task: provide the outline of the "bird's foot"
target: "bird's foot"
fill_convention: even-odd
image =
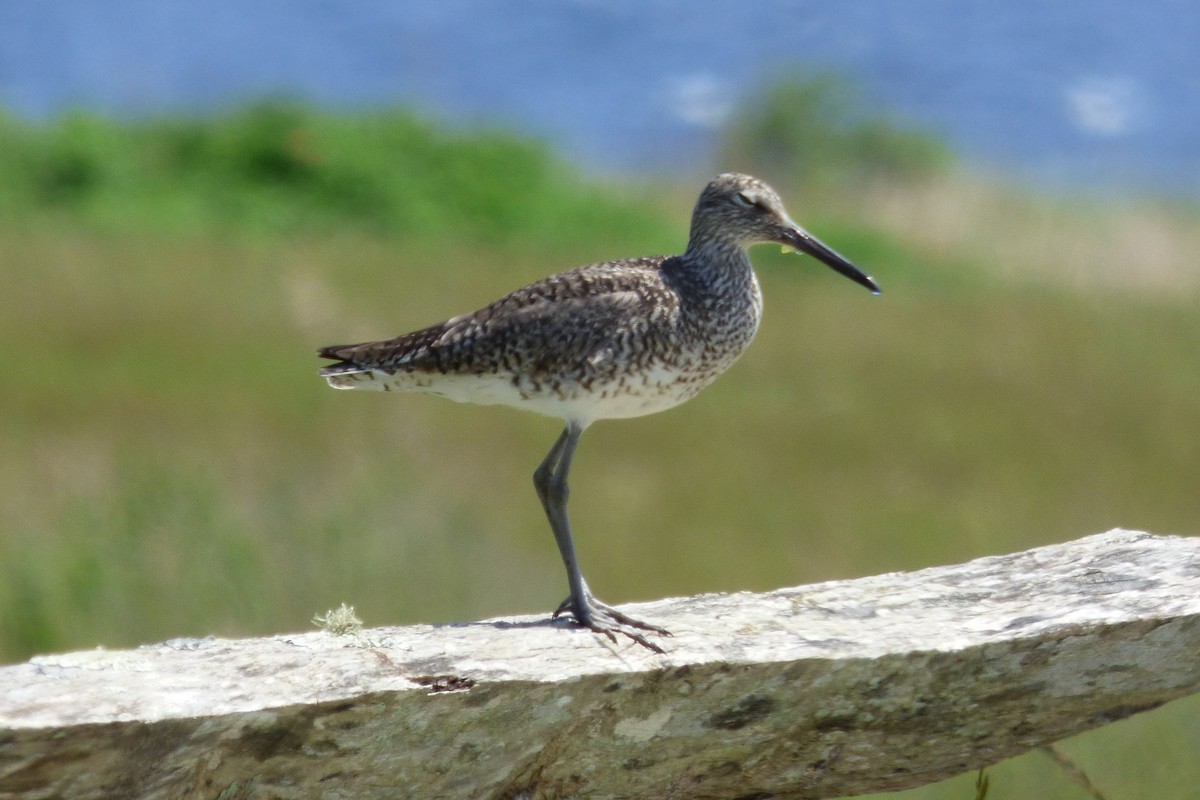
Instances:
[[[661,627],[635,619],[600,601],[588,594],[579,602],[573,597],[568,597],[553,614],[553,620],[565,614],[569,614],[577,624],[607,637],[614,642],[618,641],[616,634],[620,634],[656,653],[665,653],[663,648],[647,639],[640,631],[646,631],[665,636],[672,636],[669,631]]]

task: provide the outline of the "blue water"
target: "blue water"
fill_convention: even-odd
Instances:
[[[746,93],[768,76],[796,67],[841,70],[860,84],[867,107],[883,109],[947,138],[966,158],[1020,179],[1055,186],[1135,188],[1191,197],[1200,196],[1200,4],[1187,0],[1005,0],[842,0],[838,2],[695,0],[686,3],[661,0],[444,0],[436,2],[285,0],[0,0],[0,107],[38,119],[76,105],[120,115],[219,108],[251,98],[289,96],[340,108],[406,103],[451,120],[505,125],[546,138],[571,157],[594,169],[710,172],[715,133]]]

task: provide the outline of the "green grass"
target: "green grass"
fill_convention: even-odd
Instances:
[[[343,203],[322,209],[317,187],[340,178],[285,175],[278,203],[260,176],[210,185],[211,175],[137,173],[151,142],[197,140],[204,173],[227,169],[214,153],[245,152],[225,127],[250,124],[238,115],[219,124],[155,123],[144,130],[83,120],[67,138],[92,166],[124,177],[120,191],[105,177],[41,200],[8,187],[0,251],[6,282],[0,325],[10,355],[0,392],[0,660],[97,645],[120,647],[185,635],[255,635],[310,628],[313,614],[350,602],[367,625],[456,620],[552,609],[566,590],[559,561],[529,478],[557,434],[557,422],[504,409],[466,407],[427,397],[330,392],[316,375],[315,346],[398,333],[475,307],[525,282],[579,262],[681,248],[693,186],[667,188],[668,202],[646,200],[646,188],[590,184],[529,143],[415,127],[436,154],[390,175],[371,197],[419,191],[422,225],[389,221],[387,203],[356,220]],[[1200,395],[1198,281],[1186,255],[1198,236],[1195,210],[1141,206],[1131,210],[1026,196],[960,175],[887,182],[815,202],[791,183],[780,186],[795,216],[878,278],[886,290],[878,299],[809,260],[761,247],[755,254],[767,303],[761,338],[729,374],[693,402],[656,417],[596,424],[584,439],[574,471],[572,505],[582,563],[595,590],[610,602],[706,591],[758,589],[946,563],[1127,527],[1196,536],[1196,397]],[[1065,747],[1113,798],[1180,796],[1198,781],[1195,698],[1074,739]],[[343,120],[284,109],[303,123],[328,163],[373,165],[394,154],[377,118]],[[1078,789],[1035,753],[991,769],[991,797],[1080,798]],[[972,797],[973,774],[903,796],[922,799]],[[338,137],[376,126],[378,151],[357,152]],[[47,138],[26,130],[25,159],[35,161]],[[445,174],[462,175],[449,191],[429,191]],[[495,191],[512,182],[523,187],[510,198]]]
[[[38,126],[0,115],[0,213],[27,222],[69,220],[99,231],[237,236],[330,235],[347,230],[427,242],[453,240],[485,246],[518,242],[547,248],[573,245],[579,228],[590,226],[597,237],[621,234],[638,239],[658,229],[654,219],[583,180],[543,144],[499,131],[451,131],[400,110],[341,115],[283,102],[255,105],[210,119],[164,117],[138,121],[116,121],[77,111]]]

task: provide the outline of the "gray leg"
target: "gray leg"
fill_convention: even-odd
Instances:
[[[574,452],[584,428],[569,422],[547,456],[534,473],[534,485],[548,519],[567,571],[570,594],[570,600],[574,601],[589,594],[576,558],[567,507],[569,492],[567,478]]]
[[[569,491],[567,480],[575,450],[585,426],[575,421],[568,421],[566,427],[534,474],[533,478],[536,491],[546,513],[567,572],[570,595],[555,613],[555,617],[569,611],[577,623],[616,641],[617,632],[656,652],[663,652],[662,648],[648,641],[636,629],[670,635],[667,630],[631,618],[597,600],[590,592],[577,562],[567,510]]]

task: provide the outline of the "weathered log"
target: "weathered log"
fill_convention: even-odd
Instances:
[[[672,629],[665,656],[536,617],[367,630],[340,636],[326,631],[244,640],[177,640],[128,651],[93,651],[36,657],[27,663],[0,668],[0,798],[559,798],[821,798],[910,787],[971,770],[1200,690],[1200,541],[1118,530],[1069,543],[951,566],[753,594],[706,595],[639,604],[635,615]]]

